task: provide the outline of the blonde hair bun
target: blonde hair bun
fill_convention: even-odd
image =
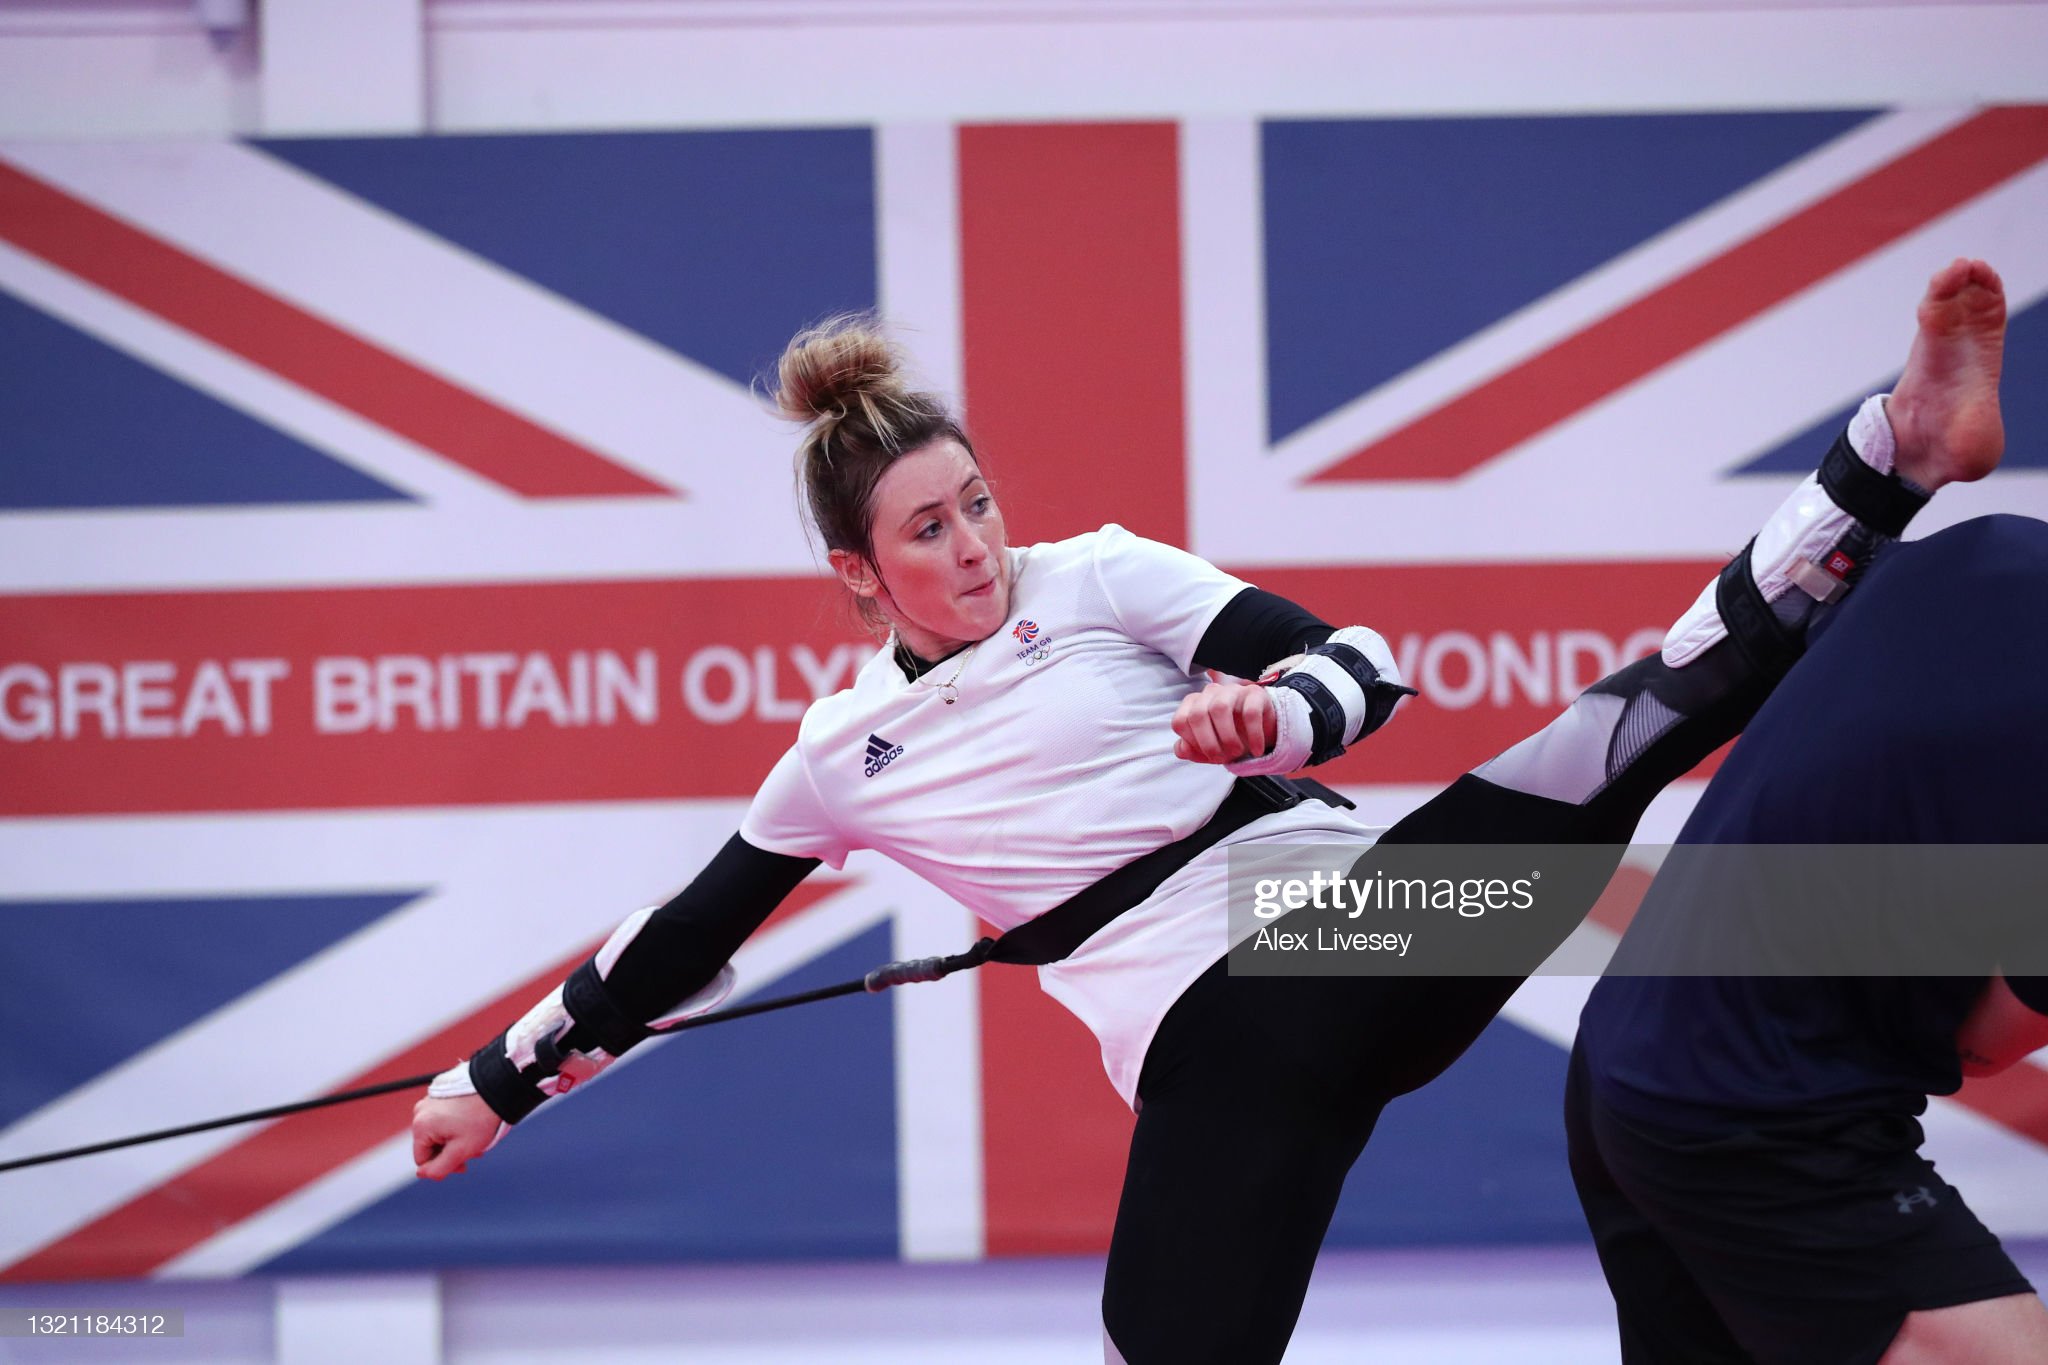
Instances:
[[[777,367],[776,404],[782,415],[794,421],[838,424],[852,419],[890,446],[910,392],[900,349],[884,335],[872,316],[846,313],[799,333],[783,352]]]
[[[783,416],[806,425],[796,452],[797,477],[812,525],[828,550],[850,552],[873,561],[871,506],[880,479],[894,461],[940,439],[955,441],[974,459],[974,448],[963,428],[938,395],[912,390],[902,354],[871,314],[847,314],[832,318],[793,337],[777,364],[774,402]],[[865,597],[857,605],[878,633],[887,626]]]

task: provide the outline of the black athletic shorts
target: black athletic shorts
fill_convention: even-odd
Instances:
[[[1791,1116],[1728,1133],[1687,1132],[1643,1123],[1604,1104],[1588,1081],[1583,1057],[1575,1050],[1568,1087],[1566,1119],[1573,1175],[1617,1306],[1625,1365],[1712,1362],[1716,1365],[1874,1365],[1887,1350],[1908,1313],[2030,1292],[2031,1288],[1999,1243],[1919,1150],[1924,1135],[1917,1118],[1897,1113]]]

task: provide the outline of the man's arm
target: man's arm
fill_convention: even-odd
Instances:
[[[2048,978],[2013,978],[1994,975],[1957,1035],[1957,1049],[1965,1076],[1985,1076],[2000,1073],[2030,1054],[2048,1045]]]

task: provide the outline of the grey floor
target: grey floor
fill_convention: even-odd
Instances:
[[[0,1306],[90,1309],[151,1304],[184,1308],[185,1337],[142,1343],[0,1339],[0,1361],[324,1365],[328,1360],[487,1365],[694,1363],[705,1365],[928,1365],[972,1359],[979,1365],[1037,1365],[1099,1361],[1099,1259],[1075,1258],[925,1266],[844,1263],[469,1272],[317,1282],[247,1280],[0,1287]],[[1324,1256],[1288,1360],[1289,1365],[1384,1362],[1388,1365],[1598,1365],[1616,1361],[1609,1302],[1590,1249],[1561,1247],[1330,1253]],[[2037,1284],[2048,1278],[2048,1241],[2012,1248]],[[306,1316],[309,1298],[324,1316]]]

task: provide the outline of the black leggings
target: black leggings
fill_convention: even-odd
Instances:
[[[1109,1255],[1103,1305],[1106,1336],[1128,1365],[1257,1365],[1281,1360],[1344,1182],[1388,1101],[1426,1083],[1462,1055],[1521,982],[1517,977],[1258,977],[1230,975],[1225,960],[1210,968],[1170,1009],[1149,1047],[1138,1089],[1140,1105]],[[1736,733],[1768,692],[1770,683],[1729,660],[1703,659],[1679,674],[1652,656],[1597,684],[1551,727],[1451,786],[1389,830],[1379,843],[1573,843],[1609,846],[1611,873],[1651,797]],[[1584,772],[1585,745],[1606,744],[1592,791],[1572,791],[1560,773]],[[1573,924],[1592,908],[1596,887],[1576,909]]]

